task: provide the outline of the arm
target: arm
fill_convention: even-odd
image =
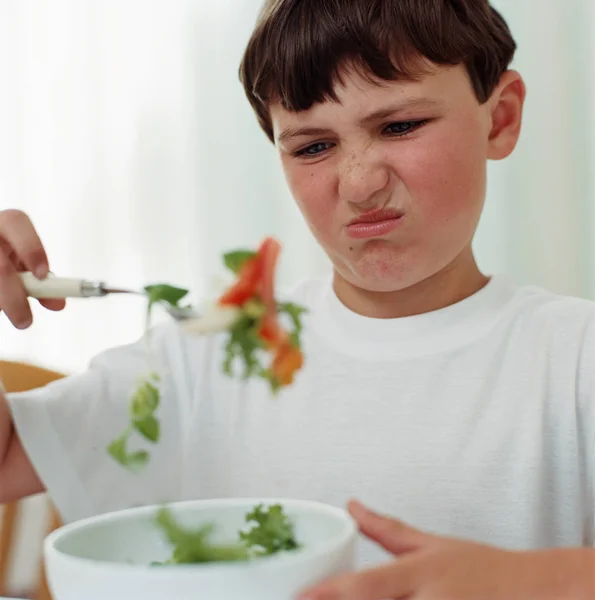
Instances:
[[[440,537],[414,529],[403,523],[376,513],[358,503],[351,503],[350,510],[362,533],[400,559],[371,570],[343,575],[324,583],[305,593],[298,600],[379,600],[385,598],[422,598],[432,600],[447,598],[454,600],[592,600],[595,596],[595,549],[585,548],[548,550],[529,552],[513,552],[467,541]]]
[[[557,598],[564,598],[580,600],[590,600],[595,598],[595,549],[589,548],[578,548],[574,549],[556,549],[526,554],[527,564],[534,564],[534,581],[535,597],[556,599]]]
[[[43,277],[48,273],[49,268],[47,256],[35,229],[28,216],[17,210],[2,210],[0,214],[0,309],[16,327],[25,328],[31,324],[32,316],[25,292],[18,276],[18,270],[28,269]],[[3,387],[0,381],[0,504],[43,491],[43,487],[23,448],[14,426]],[[40,303],[51,310],[61,310],[65,304],[63,300],[44,300]]]
[[[184,409],[178,405],[187,401],[189,374],[179,365],[186,364],[185,345],[179,338],[178,327],[170,327],[154,332],[152,345],[156,351],[155,363],[163,366],[163,396],[159,414],[162,426],[162,435],[148,466],[142,473],[133,476],[107,454],[107,447],[129,423],[130,398],[149,368],[146,339],[104,352],[95,358],[86,372],[27,392],[0,394],[0,503],[17,499],[46,489],[65,521],[140,504],[161,502],[177,496],[181,487],[182,470],[171,468],[171,463],[181,463],[184,420]],[[25,328],[31,324],[31,309],[18,271],[28,270],[42,278],[48,273],[49,267],[45,250],[29,218],[21,210],[0,211],[0,310],[16,327]],[[52,310],[64,309],[64,300],[40,300],[41,305]],[[144,450],[143,439],[133,439],[132,443]]]
[[[180,335],[179,328],[172,323],[152,331],[154,367],[160,374],[161,404],[156,415],[161,425],[161,437],[156,445],[135,433],[130,441],[129,451],[146,450],[150,452],[150,462],[141,472],[132,473],[116,462],[108,452],[108,447],[130,423],[130,398],[147,372],[147,340],[143,337],[135,343],[105,351],[93,359],[85,372],[56,381],[44,387],[25,392],[6,394],[1,404],[5,454],[0,471],[0,502],[19,498],[46,489],[65,522],[138,505],[153,504],[174,500],[180,496],[184,473],[182,468],[171,469],[172,464],[181,465],[186,427],[184,418],[193,383],[182,365],[200,360],[200,350],[192,337]]]
[[[42,492],[44,487],[36,473],[23,448],[19,438],[14,428],[5,396],[0,391],[0,505],[34,494]]]
[[[0,381],[0,474],[12,436],[12,431],[13,429],[9,411],[4,394],[4,390]],[[2,486],[0,486],[0,493],[1,495]],[[2,503],[1,498],[0,503]]]

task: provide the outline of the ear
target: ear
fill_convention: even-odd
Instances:
[[[492,160],[500,160],[509,156],[516,146],[520,135],[524,103],[526,96],[526,85],[518,72],[510,70],[504,73],[498,85],[489,101],[491,114],[491,128],[488,143],[488,158]]]

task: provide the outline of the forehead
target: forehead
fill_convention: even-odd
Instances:
[[[396,107],[401,106],[416,110],[440,106],[448,107],[458,104],[467,97],[474,98],[472,86],[464,66],[440,66],[432,65],[427,68],[424,73],[414,80],[385,81],[371,78],[354,69],[344,69],[334,88],[337,100],[329,100],[316,104],[306,111],[294,112],[286,110],[278,101],[270,105],[270,113],[276,137],[288,126],[301,126],[318,120],[354,119],[361,120],[371,113],[391,106]]]

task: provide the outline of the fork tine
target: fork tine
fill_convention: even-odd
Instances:
[[[111,294],[127,294],[144,295],[144,293],[140,291],[136,290],[123,289],[115,288],[105,288],[104,286],[103,290],[106,295]]]
[[[194,309],[190,308],[168,307],[166,309],[169,314],[177,321],[183,321],[191,319],[197,319],[201,317],[201,314]]]

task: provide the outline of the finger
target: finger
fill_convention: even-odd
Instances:
[[[414,581],[407,566],[395,562],[369,571],[339,577],[306,591],[298,600],[385,600],[389,598],[396,600],[406,600],[412,597],[415,591]]]
[[[53,311],[60,311],[64,309],[66,305],[66,301],[62,299],[39,299],[39,303],[47,309]]]
[[[0,235],[8,244],[12,249],[17,260],[21,262],[26,268],[32,272],[39,278],[45,278],[49,271],[49,264],[47,256],[42,243],[29,217],[21,211],[17,210],[5,210],[0,212]]]
[[[429,542],[432,537],[401,522],[378,514],[356,501],[350,501],[349,506],[349,511],[358,524],[360,530],[364,535],[380,545],[385,549],[395,555],[399,555],[418,549]]]
[[[19,276],[14,266],[11,261],[4,252],[0,251],[0,310],[4,311],[11,322],[17,329],[24,329],[30,326],[32,322],[32,315],[25,289]]]

